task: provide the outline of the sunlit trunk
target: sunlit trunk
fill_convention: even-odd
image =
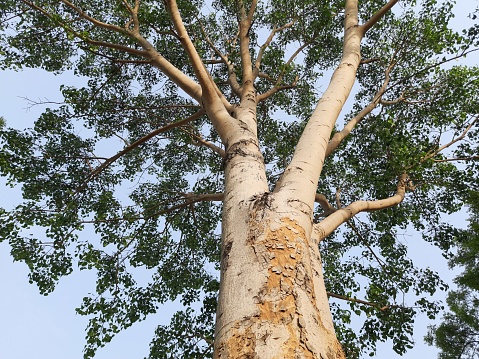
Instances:
[[[226,187],[223,218],[221,268],[221,284],[216,324],[215,347],[215,358],[345,358],[335,334],[323,280],[318,245],[311,240],[311,219],[307,214],[295,209],[278,195],[269,193],[264,175],[264,166],[256,146],[252,143],[243,143],[241,150],[229,157],[226,167]]]

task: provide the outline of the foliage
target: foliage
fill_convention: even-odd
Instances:
[[[142,0],[135,17],[128,1],[4,0],[0,4],[0,69],[40,68],[57,74],[68,70],[87,80],[85,87],[61,86],[64,104],[46,109],[30,128],[20,130],[0,125],[0,174],[6,177],[10,186],[21,185],[23,201],[10,211],[0,210],[0,240],[9,242],[13,259],[25,262],[30,269],[30,282],[37,284],[41,293],[49,294],[61,278],[77,269],[97,272],[96,293],[85,297],[77,312],[89,317],[84,358],[90,358],[117,333],[146,318],[167,301],[179,300],[186,308],[174,316],[170,325],[157,327],[149,358],[206,357],[211,354],[219,263],[221,206],[210,199],[223,192],[224,169],[223,144],[200,102],[178,85],[157,60],[167,59],[171,65],[195,80],[198,76],[173,25],[166,1]],[[357,75],[357,87],[350,113],[339,120],[331,138],[347,123],[359,122],[326,161],[317,190],[338,207],[359,200],[388,198],[396,192],[398,177],[407,172],[409,193],[399,206],[360,215],[320,244],[328,291],[349,298],[365,298],[366,303],[332,304],[337,333],[350,359],[365,353],[375,354],[376,342],[392,339],[395,352],[402,354],[411,347],[414,316],[421,311],[433,319],[442,306],[430,299],[436,290],[448,287],[435,272],[412,263],[401,234],[414,228],[449,257],[458,238],[464,241],[467,235],[441,217],[461,210],[472,189],[477,191],[479,127],[479,67],[467,67],[457,61],[476,50],[478,43],[477,27],[457,33],[448,24],[453,15],[453,1],[404,1],[368,31],[361,45],[363,61]],[[255,86],[258,94],[271,94],[257,105],[258,136],[271,189],[289,162],[295,146],[323,90],[322,82],[335,68],[342,55],[344,1],[271,1],[258,3],[252,26],[248,31],[252,58],[263,58]],[[179,0],[178,8],[191,40],[219,90],[230,103],[237,103],[234,82],[242,83],[241,55],[237,36],[240,1],[216,0],[211,2]],[[386,1],[360,1],[360,22],[367,22]],[[355,333],[350,326],[355,317],[363,321],[362,329]],[[327,215],[318,205],[315,221]],[[265,39],[272,31],[275,35],[271,44]],[[371,104],[371,111],[361,114]]]
[[[455,281],[458,285],[458,289],[449,293],[447,301],[450,311],[443,316],[440,326],[430,326],[428,334],[425,339],[431,345],[436,345],[441,351],[439,355],[440,359],[457,358],[479,358],[479,279],[478,275],[479,265],[479,196],[478,192],[473,192],[469,201],[470,205],[470,215],[469,234],[457,242],[458,248],[450,262],[450,266],[460,266],[464,269],[462,273],[456,277]]]

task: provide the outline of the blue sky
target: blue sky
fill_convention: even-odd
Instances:
[[[95,274],[85,272],[73,274],[61,281],[55,292],[46,297],[40,295],[36,287],[28,283],[26,266],[22,263],[12,263],[7,243],[1,243],[0,248],[0,287],[2,291],[0,298],[0,357],[7,359],[81,359],[87,319],[75,314],[74,308],[80,305],[83,296],[94,290]],[[30,126],[44,108],[40,106],[28,108],[28,104],[22,97],[38,100],[62,101],[58,90],[61,83],[79,83],[71,74],[56,76],[36,70],[27,70],[20,72],[0,72],[0,115],[6,118],[8,125],[19,128]],[[156,315],[118,335],[109,345],[98,352],[96,359],[127,359],[142,358],[148,354],[148,347],[156,325],[166,322],[174,310],[176,305],[169,305]],[[411,245],[412,250],[410,256],[421,263],[447,276],[448,281],[452,279],[453,275],[448,269],[438,250],[423,242],[418,237],[412,236],[407,240]],[[422,338],[426,331],[428,320],[423,317],[418,319],[415,337],[418,345],[403,357],[408,359],[417,358],[435,358],[436,349],[423,345]],[[4,180],[0,178],[0,207],[9,208],[18,200],[18,190],[4,187]],[[387,343],[380,345],[378,352],[380,358],[395,358],[399,356],[390,349],[391,345]],[[465,6],[468,1],[462,1],[457,10],[458,18],[457,23],[463,22],[466,11],[460,6]]]

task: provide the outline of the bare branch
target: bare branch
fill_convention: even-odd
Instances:
[[[363,200],[354,202],[346,207],[339,209],[318,223],[314,225],[315,231],[319,232],[319,240],[324,239],[343,223],[347,222],[357,214],[361,212],[367,212],[380,210],[396,206],[404,200],[407,184],[408,174],[402,174],[398,182],[396,193],[394,196],[384,199],[369,201]]]

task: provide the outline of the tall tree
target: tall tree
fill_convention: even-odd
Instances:
[[[457,290],[448,293],[447,301],[450,311],[443,316],[440,326],[430,326],[428,334],[425,339],[431,345],[436,345],[441,351],[438,358],[445,359],[470,359],[479,358],[479,234],[479,193],[473,192],[469,201],[470,207],[470,221],[468,230],[456,237],[458,251],[450,258],[450,267],[460,266],[465,270],[454,279],[458,286]]]
[[[166,301],[178,299],[186,308],[173,316],[170,326],[158,326],[151,344],[150,358],[346,358],[356,358],[363,352],[375,352],[375,342],[391,338],[398,354],[411,347],[413,322],[417,310],[433,317],[441,307],[429,298],[437,289],[447,286],[431,269],[414,267],[400,233],[414,229],[448,253],[457,230],[440,215],[459,211],[471,188],[476,188],[479,127],[479,68],[462,66],[457,62],[477,48],[477,33],[472,29],[461,34],[450,29],[453,1],[401,1],[395,0],[347,1],[167,0],[3,0],[0,5],[0,52],[2,68],[38,67],[56,73],[70,70],[89,81],[85,87],[62,86],[64,103],[46,110],[29,130],[1,129],[0,169],[11,185],[21,184],[24,201],[11,211],[0,211],[0,239],[9,241],[14,259],[23,261],[30,267],[30,279],[47,295],[61,277],[77,268],[97,271],[97,294],[85,297],[78,313],[91,317],[87,330],[86,359],[123,329],[153,313]],[[361,331],[355,332],[348,327],[354,313],[364,320]],[[347,99],[353,99],[349,116],[344,112]],[[28,228],[45,233],[29,237]],[[323,88],[322,77],[331,78]],[[350,306],[336,303],[345,298]]]

